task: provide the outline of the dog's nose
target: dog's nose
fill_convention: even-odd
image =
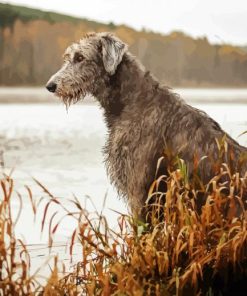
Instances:
[[[54,93],[56,91],[57,85],[56,83],[52,82],[51,82],[47,84],[46,87],[48,91]]]

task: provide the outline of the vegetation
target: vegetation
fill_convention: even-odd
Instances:
[[[60,14],[52,12],[39,10],[40,9],[34,9],[26,7],[7,4],[0,3],[0,26],[2,27],[13,26],[15,21],[18,20],[25,22],[27,22],[35,20],[44,20],[51,23],[62,22],[69,22],[76,23],[82,20],[82,19],[70,16]]]
[[[56,258],[49,278],[41,285],[39,271],[32,275],[30,273],[30,256],[24,244],[20,239],[16,239],[14,234],[15,222],[11,213],[11,204],[14,192],[14,183],[10,177],[4,176],[1,181],[0,222],[0,294],[7,295],[190,295],[246,295],[247,260],[247,214],[244,198],[247,192],[247,176],[241,179],[238,173],[232,174],[226,164],[222,164],[220,171],[206,186],[201,186],[200,190],[190,183],[186,175],[186,168],[183,163],[180,168],[170,172],[168,176],[163,176],[156,180],[151,187],[148,198],[154,200],[149,213],[149,224],[137,221],[133,217],[119,214],[117,229],[111,229],[108,224],[106,218],[99,213],[88,213],[76,198],[70,202],[74,205],[74,210],[68,209],[40,183],[36,181],[45,193],[47,198],[42,221],[42,228],[47,221],[47,214],[51,204],[56,203],[65,217],[69,216],[76,219],[78,226],[71,235],[70,251],[72,255],[74,243],[79,241],[82,249],[82,261],[75,266],[74,272],[66,274],[60,269]],[[49,246],[52,246],[54,236],[62,221],[55,222],[56,212],[51,215],[49,223]],[[35,214],[41,201],[33,199],[31,190],[26,188]],[[204,205],[198,210],[197,201],[202,195],[206,197]],[[167,193],[159,192],[159,184],[166,183]],[[222,183],[222,177],[228,178],[230,184]],[[17,244],[21,248],[17,253]],[[162,202],[165,197],[166,203]]]
[[[194,39],[180,32],[174,32],[166,36],[146,30],[137,31],[123,25],[117,26],[112,23],[106,24],[40,10],[5,4],[0,4],[0,85],[43,85],[54,72],[60,67],[62,60],[62,55],[66,47],[73,42],[80,39],[88,31],[112,31],[129,44],[130,51],[137,55],[147,69],[152,71],[161,81],[172,86],[246,86],[247,68],[247,55],[246,48],[235,47],[227,44],[215,45],[209,43],[206,38]]]

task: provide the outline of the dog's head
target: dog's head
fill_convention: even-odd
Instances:
[[[94,94],[97,87],[97,82],[106,79],[115,74],[117,67],[121,63],[123,56],[127,49],[127,45],[111,33],[90,33],[78,42],[73,44],[66,49],[64,56],[64,62],[60,70],[51,77],[47,83],[46,88],[62,99],[67,106],[78,101],[80,99],[84,97],[88,94]]]

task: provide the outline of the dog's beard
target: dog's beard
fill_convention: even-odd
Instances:
[[[86,95],[86,91],[83,90],[79,88],[77,89],[72,89],[68,91],[62,91],[58,89],[55,94],[61,99],[66,107],[67,112],[69,108],[72,104],[76,104],[79,101],[84,99]]]

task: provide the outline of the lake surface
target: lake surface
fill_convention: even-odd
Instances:
[[[116,216],[112,209],[122,212],[127,211],[123,201],[119,200],[106,175],[103,160],[102,151],[106,138],[107,131],[104,123],[102,111],[97,104],[89,100],[85,103],[72,106],[67,113],[65,107],[52,97],[52,103],[48,103],[51,94],[40,88],[18,88],[14,89],[6,88],[0,88],[0,136],[0,151],[4,151],[1,161],[5,167],[0,169],[8,174],[14,167],[13,177],[18,191],[22,194],[24,203],[22,214],[16,228],[17,237],[25,237],[26,243],[35,249],[34,257],[41,252],[34,247],[46,242],[47,235],[40,236],[40,223],[43,212],[42,204],[35,224],[31,208],[24,185],[30,185],[36,197],[44,195],[32,179],[33,176],[42,183],[67,206],[72,207],[68,201],[75,195],[91,212],[94,208],[87,198],[90,196],[97,209],[101,210],[107,192],[107,197],[104,211],[111,225],[116,225]],[[177,92],[181,94],[188,103],[207,112],[212,117],[219,122],[226,131],[243,145],[247,146],[247,135],[238,136],[247,129],[247,89],[178,89]],[[67,238],[77,224],[72,220],[67,220],[59,229],[55,240],[58,246],[67,245]],[[15,213],[18,208],[18,198],[12,202]],[[50,212],[57,210],[54,205]]]

